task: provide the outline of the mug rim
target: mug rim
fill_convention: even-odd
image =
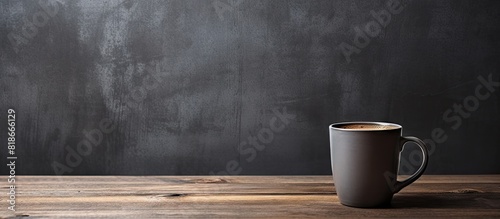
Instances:
[[[329,126],[330,129],[341,131],[354,132],[369,132],[386,131],[401,130],[402,126],[398,124],[394,123],[387,122],[369,121],[349,121],[347,122],[340,122],[334,123]],[[352,124],[364,124],[375,125],[392,126],[396,128],[386,129],[374,129],[370,130],[350,129],[345,129],[337,127],[335,126],[344,125],[349,125]]]

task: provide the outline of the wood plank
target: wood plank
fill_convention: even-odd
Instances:
[[[152,192],[165,194],[170,193],[195,194],[268,194],[335,194],[335,189],[333,184],[312,184],[308,183],[302,184],[248,184],[242,185],[235,184],[213,185],[152,185],[150,184],[146,186],[138,184],[115,185],[115,187],[110,189],[109,186],[103,185],[67,184],[69,185],[37,185],[29,186],[23,185],[17,186],[18,190],[18,194],[31,196],[56,195],[62,196],[83,195],[89,194],[96,195],[105,195],[126,194],[130,193],[137,194],[149,194]],[[402,190],[406,193],[476,193],[495,192],[499,190],[499,184],[455,184],[438,183],[427,186],[424,184],[414,184]]]
[[[133,176],[119,177],[102,177],[90,176],[86,178],[70,176],[64,176],[64,183],[57,181],[43,181],[39,179],[48,177],[33,176],[25,177],[23,175],[23,179],[17,181],[18,188],[23,188],[19,193],[27,193],[31,191],[42,192],[42,191],[53,192],[64,188],[65,193],[74,193],[79,191],[83,193],[102,193],[102,191],[108,191],[114,193],[126,193],[132,191],[146,193],[152,190],[160,192],[183,193],[219,193],[223,192],[228,193],[290,193],[335,193],[333,183],[331,177],[319,176],[306,177],[296,176],[298,182],[288,180],[282,181],[276,179],[282,177],[256,177],[252,182],[250,177],[235,177],[224,180],[212,177],[205,178],[194,176],[181,179],[172,176],[164,177],[137,177]],[[471,182],[471,180],[463,180],[453,176],[441,181],[437,180],[433,180],[432,186],[428,186],[429,180],[419,180],[403,190],[407,192],[449,192],[453,193],[476,192],[484,192],[493,191],[498,189],[498,184],[490,183],[499,181],[485,180],[486,183]],[[111,190],[107,189],[110,186],[119,186]],[[166,188],[165,183],[171,185]],[[318,183],[311,179],[316,178]],[[329,177],[331,180],[324,180]]]
[[[106,211],[119,210],[132,212],[139,211],[148,216],[152,216],[160,211],[169,216],[183,214],[187,216],[192,215],[199,215],[216,214],[234,216],[245,216],[272,217],[345,215],[352,216],[414,216],[422,217],[445,216],[499,216],[498,206],[494,204],[498,202],[498,196],[478,196],[478,194],[462,196],[455,194],[451,196],[437,196],[426,194],[418,196],[400,195],[395,197],[392,208],[382,209],[363,209],[351,208],[340,205],[336,196],[322,195],[307,195],[301,196],[279,195],[215,195],[203,196],[191,195],[180,197],[123,196],[117,197],[90,197],[84,198],[72,197],[55,200],[50,196],[43,199],[34,199],[29,202],[20,202],[19,206],[28,206],[30,208],[20,207],[19,211],[32,216],[42,216],[46,213],[55,212],[59,214],[65,211],[67,215],[78,216],[78,211],[93,209],[95,215],[101,211],[105,217]]]
[[[275,176],[42,176],[32,175],[30,176],[21,176],[18,181],[28,183],[32,182],[43,183],[51,183],[64,181],[64,183],[73,182],[80,182],[83,180],[88,183],[114,183],[131,182],[135,181],[140,182],[152,182],[156,181],[165,182],[165,181],[173,183],[222,183],[226,182],[231,183],[267,183],[326,183],[333,182],[332,176]],[[500,175],[424,175],[416,181],[419,183],[441,183],[445,182],[450,184],[455,183],[500,183]],[[0,176],[0,180],[6,180],[7,176]],[[408,176],[400,176],[398,179],[406,178]]]
[[[4,217],[28,215],[32,217],[123,217],[131,218],[146,217],[197,217],[201,218],[216,217],[328,217],[336,216],[363,217],[500,217],[500,175],[482,175],[478,176],[425,176],[396,195],[390,208],[380,209],[362,209],[347,207],[340,204],[335,193],[332,176],[157,176],[63,176],[59,180],[52,176],[17,176],[17,210],[15,214],[6,210],[7,195],[0,195],[0,202],[4,210],[0,211],[0,217]],[[2,188],[5,192],[8,186],[2,182]],[[6,176],[1,176],[0,180],[6,183]]]

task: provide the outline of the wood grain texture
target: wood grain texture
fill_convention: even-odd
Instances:
[[[424,176],[416,182],[395,195],[391,207],[383,209],[363,209],[347,207],[340,204],[335,192],[332,178],[328,176],[64,176],[60,177],[50,176],[17,176],[16,181],[16,202],[17,212],[7,211],[7,195],[0,195],[1,210],[0,217],[26,216],[33,217],[127,217],[131,218],[172,217],[197,217],[201,218],[214,217],[301,217],[459,217],[500,217],[500,175],[468,176]],[[7,191],[7,184],[2,184],[2,190]],[[1,176],[0,180],[6,183],[6,176]]]

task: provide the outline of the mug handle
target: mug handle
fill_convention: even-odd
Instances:
[[[408,178],[402,181],[396,181],[395,183],[393,192],[396,193],[398,192],[405,187],[409,185],[415,181],[422,175],[425,170],[427,166],[428,160],[428,151],[426,146],[424,142],[418,138],[409,136],[405,137],[401,137],[400,144],[401,149],[402,151],[404,145],[408,142],[413,142],[417,144],[420,148],[423,154],[422,164],[416,172]]]

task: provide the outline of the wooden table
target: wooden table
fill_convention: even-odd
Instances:
[[[1,209],[0,217],[22,216],[37,217],[122,217],[140,218],[161,217],[198,217],[202,218],[213,217],[258,217],[262,218],[275,217],[383,217],[436,217],[440,216],[451,217],[500,217],[500,175],[462,176],[428,176],[421,178],[415,183],[404,189],[393,198],[392,207],[383,209],[362,209],[343,206],[338,202],[331,176],[148,176],[64,176],[59,178],[54,176],[16,176],[16,212],[7,211],[7,176],[1,176],[2,190],[0,197]]]

